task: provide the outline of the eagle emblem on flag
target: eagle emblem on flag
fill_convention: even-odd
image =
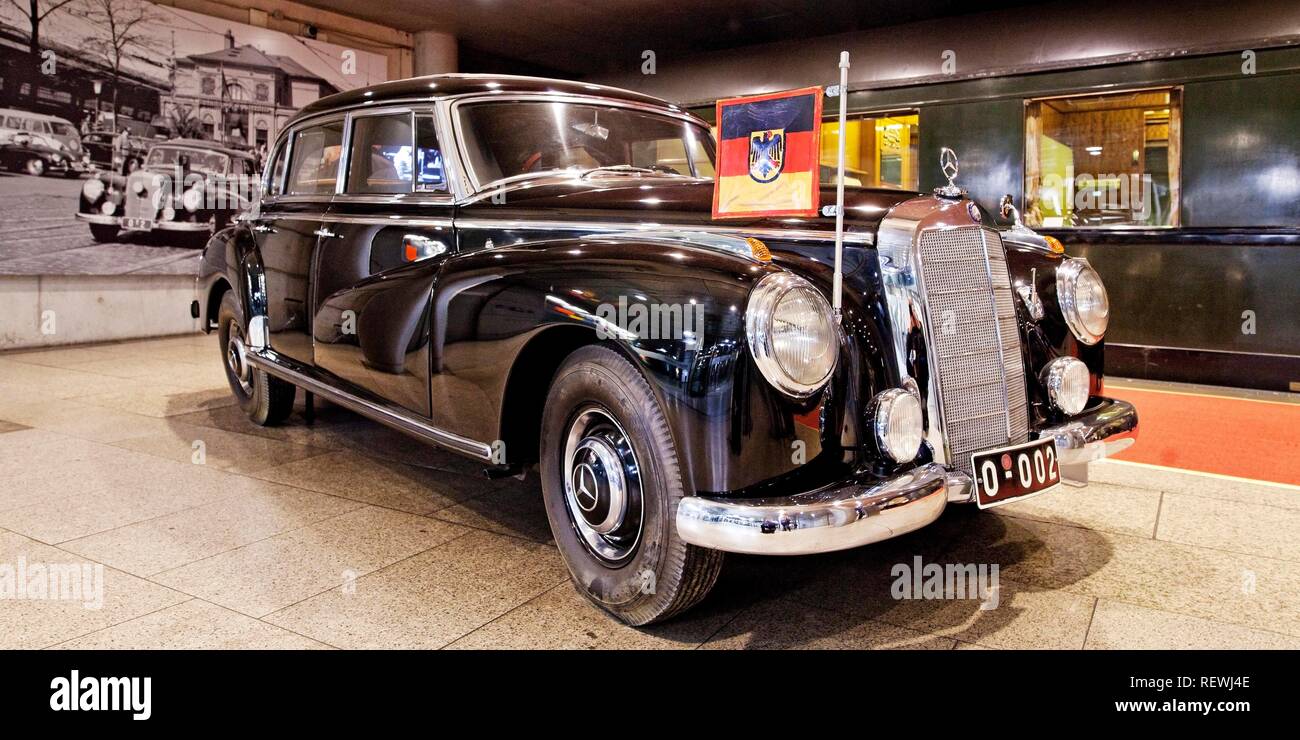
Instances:
[[[820,132],[823,91],[819,86],[720,100],[716,103],[717,149],[712,216],[716,219],[817,215],[820,195]]]
[[[784,167],[785,140],[784,129],[770,129],[750,132],[749,143],[749,176],[757,182],[766,183],[775,180],[781,173]]]

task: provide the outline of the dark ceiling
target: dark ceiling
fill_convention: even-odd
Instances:
[[[955,0],[908,0],[904,2],[868,2],[843,0],[385,0],[303,0],[307,4],[407,31],[436,30],[455,34],[461,43],[461,71],[559,73],[574,76],[625,71],[640,68],[643,50],[654,50],[658,65],[672,64],[672,57],[774,41],[813,37],[1034,3],[1029,2],[975,3]]]

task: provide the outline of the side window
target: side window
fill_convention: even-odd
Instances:
[[[410,113],[390,115],[356,117],[353,122],[353,131],[349,161],[349,169],[345,192],[359,194],[409,193],[412,189],[413,172],[412,157],[413,140]]]
[[[417,175],[415,187],[416,192],[444,193],[448,191],[443,158],[438,140],[433,115],[416,115],[416,169]]]
[[[1031,227],[1064,228],[1154,227],[1179,226],[1181,92],[1174,88],[1031,100],[1026,107],[1024,222]]]
[[[343,122],[338,121],[304,129],[295,134],[292,149],[292,161],[289,168],[289,183],[285,193],[292,195],[310,195],[333,194],[336,185],[342,148]]]
[[[268,194],[274,196],[283,194],[285,182],[284,183],[286,164],[287,160],[286,153],[288,148],[287,142],[276,151],[275,158],[271,166],[271,176],[268,188]]]

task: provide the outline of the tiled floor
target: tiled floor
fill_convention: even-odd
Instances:
[[[0,648],[254,647],[589,648],[1081,648],[1300,647],[1300,489],[1117,463],[1094,465],[1094,483],[989,512],[953,506],[937,524],[910,535],[854,551],[798,558],[731,557],[714,594],[702,606],[670,624],[639,630],[620,626],[577,596],[550,541],[536,480],[487,482],[473,465],[326,404],[310,427],[296,414],[285,427],[259,428],[246,421],[225,388],[214,338],[199,336],[0,355],[0,569],[31,575],[55,565],[102,566],[102,598],[0,598]],[[975,599],[903,600],[891,598],[894,565],[922,563],[999,565],[998,607],[983,610]]]

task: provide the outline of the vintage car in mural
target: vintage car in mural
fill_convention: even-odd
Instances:
[[[170,241],[177,246],[202,247],[211,235],[229,224],[254,201],[257,171],[255,158],[248,153],[226,148],[209,141],[188,139],[175,139],[150,146],[141,166],[126,175],[111,171],[98,171],[82,185],[77,218],[88,223],[94,240],[102,242],[115,241],[122,232],[146,233],[161,232],[172,235]]]
[[[0,143],[0,168],[10,171],[21,172],[34,176],[51,175],[60,175],[71,178],[79,176],[88,169],[88,163],[81,157],[71,155],[65,150],[50,147],[21,132],[4,143]]]
[[[932,194],[847,187],[841,315],[833,315],[834,217],[711,221],[715,145],[706,123],[661,100],[601,86],[527,78],[450,75],[400,81],[334,95],[304,108],[275,143],[256,211],[210,240],[202,260],[192,314],[217,336],[232,392],[255,424],[283,422],[299,388],[428,442],[479,460],[492,477],[537,470],[553,536],[579,592],[623,621],[639,625],[670,617],[703,599],[718,577],[724,552],[801,555],[861,546],[924,527],[952,502],[987,507],[1086,479],[1087,463],[1133,444],[1138,422],[1132,405],[1103,396],[1102,359],[1108,312],[1105,288],[1090,266],[1022,225],[999,228],[953,182]],[[946,151],[945,168],[955,176],[957,158]]]

